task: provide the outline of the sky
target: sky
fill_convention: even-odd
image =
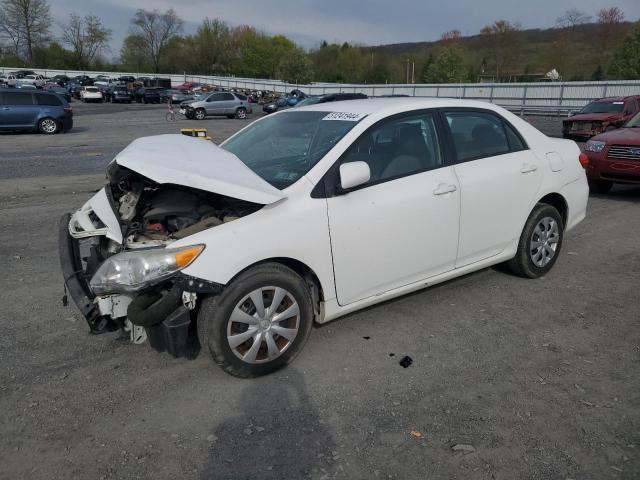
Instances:
[[[499,18],[519,23],[524,28],[544,28],[553,26],[557,18],[570,8],[578,8],[595,17],[596,12],[603,7],[618,6],[624,11],[627,20],[635,21],[640,19],[640,0],[581,0],[577,1],[553,0],[285,0],[49,0],[54,18],[58,25],[65,22],[70,13],[83,14],[92,13],[100,17],[113,34],[110,55],[116,58],[123,39],[128,33],[130,19],[137,8],[164,10],[172,6],[185,21],[185,33],[192,33],[204,17],[219,18],[233,26],[247,24],[270,34],[284,34],[306,49],[314,48],[323,40],[340,43],[345,42],[367,45],[437,40],[444,31],[459,29],[464,36],[478,33],[481,28]]]

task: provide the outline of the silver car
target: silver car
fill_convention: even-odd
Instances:
[[[236,93],[226,92],[214,92],[199,100],[191,102],[182,113],[186,113],[189,117],[201,120],[208,116],[226,116],[230,118],[246,119],[248,113],[252,113],[252,106],[248,101],[246,96]]]

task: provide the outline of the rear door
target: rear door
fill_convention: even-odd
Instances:
[[[205,109],[208,115],[218,115],[223,114],[224,100],[224,93],[213,93],[206,99],[205,104]]]
[[[20,91],[5,91],[3,94],[3,105],[2,107],[3,117],[0,121],[4,127],[11,128],[19,128],[33,126],[35,127],[38,115],[38,108],[34,103],[32,92]]]
[[[519,236],[538,193],[542,179],[542,165],[513,126],[495,112],[479,109],[452,109],[443,113],[456,156],[455,172],[461,189],[460,236],[456,269],[498,255]]]

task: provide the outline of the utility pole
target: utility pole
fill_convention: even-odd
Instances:
[[[406,74],[406,83],[409,84],[409,67],[410,61],[411,60],[407,59]]]
[[[415,84],[415,62],[416,61],[412,62],[412,66],[411,83],[414,84]]]

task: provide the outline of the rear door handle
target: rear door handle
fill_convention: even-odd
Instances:
[[[437,188],[433,190],[433,194],[437,196],[442,195],[449,193],[455,192],[458,188],[454,185],[441,183],[443,184],[439,184]]]
[[[530,164],[524,164],[521,169],[520,171],[524,174],[534,172],[536,171],[538,167],[536,165]]]

